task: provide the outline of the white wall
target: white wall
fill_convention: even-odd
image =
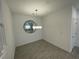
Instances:
[[[44,27],[43,31],[44,35],[43,33],[44,39],[53,44],[59,47],[60,48],[61,48],[69,52],[72,50],[71,47],[71,26],[72,12],[72,7],[70,6],[68,7],[66,7],[56,12],[52,13],[46,17],[44,18],[43,23]]]
[[[2,59],[14,59],[14,52],[15,48],[13,35],[12,26],[12,19],[11,14],[6,1],[5,0],[1,0],[1,4],[2,8],[1,7],[2,11],[2,17],[4,24],[5,31],[6,43],[7,47],[6,50],[3,55]]]
[[[0,25],[0,55],[1,53],[1,52],[3,48],[2,37],[2,27]],[[2,23],[2,16],[1,13],[2,15],[1,6],[1,0],[0,2],[0,23]]]
[[[16,42],[16,46],[24,45],[25,44],[35,41],[42,39],[42,30],[38,30],[34,33],[31,34],[24,31],[23,27],[23,23],[24,25],[25,21],[30,20],[33,18],[31,16],[27,16],[15,13],[13,13],[13,19],[14,33]],[[39,19],[34,19],[34,20],[38,25],[42,25],[41,18],[37,18]]]

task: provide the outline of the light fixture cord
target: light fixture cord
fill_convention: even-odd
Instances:
[[[37,18],[37,15],[38,9],[33,10],[36,12],[31,14],[33,15],[32,18]]]
[[[37,16],[38,9],[35,9],[36,15]]]

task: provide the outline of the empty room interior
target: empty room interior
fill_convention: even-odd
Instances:
[[[79,0],[0,0],[0,59],[79,59]]]

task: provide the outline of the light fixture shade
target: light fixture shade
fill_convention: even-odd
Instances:
[[[23,27],[25,31],[26,32],[30,33],[34,33],[36,30],[37,29],[33,29],[33,25],[34,26],[38,25],[32,20],[28,20],[27,22],[26,20],[23,26]]]

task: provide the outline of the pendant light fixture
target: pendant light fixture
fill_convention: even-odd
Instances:
[[[32,33],[33,33],[37,30],[42,29],[42,26],[38,26],[38,22],[37,24],[33,19],[37,19],[38,21],[37,16],[38,9],[35,9],[35,13],[32,20],[28,20],[24,23],[23,27],[25,31],[25,32]]]

